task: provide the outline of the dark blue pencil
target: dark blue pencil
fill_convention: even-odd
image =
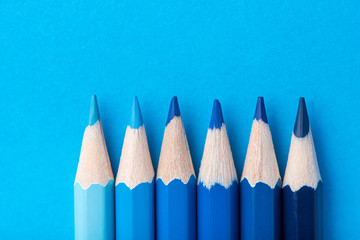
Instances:
[[[288,160],[283,183],[283,236],[284,240],[317,240],[322,239],[322,182],[319,170],[307,112],[304,98],[300,98],[296,120],[292,136]]]
[[[249,141],[247,153],[240,185],[241,191],[241,240],[279,240],[281,235],[280,233],[281,223],[281,180],[273,145],[272,138],[266,114],[263,97],[259,97],[257,103]]]
[[[202,161],[199,173],[197,198],[198,220],[198,240],[238,240],[239,236],[239,199],[238,180],[226,128],[224,123],[221,106],[218,100],[214,100],[211,119],[207,134]]]
[[[196,240],[196,181],[195,174],[184,129],[180,113],[178,102],[175,96],[171,102],[163,139],[157,173],[156,184],[156,240]]]

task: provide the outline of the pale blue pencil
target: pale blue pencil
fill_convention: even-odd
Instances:
[[[99,113],[96,96],[92,96],[89,124],[85,129],[79,162],[74,185],[75,221],[75,240],[114,240],[115,235],[114,228],[115,221],[114,216],[114,179],[104,138]]]

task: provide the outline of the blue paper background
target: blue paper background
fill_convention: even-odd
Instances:
[[[354,0],[344,1],[230,0],[226,1],[210,0],[118,0],[22,1],[2,0],[0,4],[0,160],[0,239],[72,239],[74,235],[73,204],[73,186],[83,133],[88,121],[91,94],[97,93],[105,136],[113,169],[116,175],[126,125],[129,119],[133,95],[139,95],[153,163],[157,165],[170,98],[177,94],[196,171],[199,167],[214,97],[221,101],[239,178],[243,167],[257,96],[263,94],[281,173],[283,177],[299,96],[306,98],[320,168],[324,182],[324,225],[325,239],[359,239],[360,211],[359,162],[360,54],[360,2]]]

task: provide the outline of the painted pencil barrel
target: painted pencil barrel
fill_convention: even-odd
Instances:
[[[239,237],[239,190],[237,181],[233,181],[233,183],[227,188],[219,184],[216,184],[209,189],[202,184],[203,183],[198,184],[197,193],[198,203],[197,207],[198,215],[198,240],[215,240],[219,239],[226,240],[237,240]]]
[[[289,186],[285,186],[283,189],[283,240],[318,240],[322,239],[322,207],[322,182],[320,181],[316,189],[312,188],[313,187],[304,186],[297,191],[293,192]]]
[[[180,179],[174,179],[167,185],[165,185],[161,178],[156,180],[156,240],[196,240],[196,180],[193,174],[185,185]]]
[[[253,187],[250,184],[245,177],[241,182],[240,186],[241,204],[240,215],[241,213],[241,240],[262,240],[266,239],[271,240],[279,240],[281,235],[280,233],[281,229],[281,183],[280,179],[273,189],[267,184],[259,182]]]
[[[76,183],[74,187],[75,205],[75,240],[114,240],[115,234],[114,228],[115,222],[114,215],[115,211],[114,206],[114,180],[110,180],[105,187],[99,184],[92,184],[87,189],[83,189],[79,183]]]
[[[131,189],[123,183],[118,184],[115,188],[116,196],[116,239],[137,240],[152,240],[155,238],[154,213],[154,182],[149,183],[145,182],[138,185],[135,188]]]

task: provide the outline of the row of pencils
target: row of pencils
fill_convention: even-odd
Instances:
[[[115,181],[111,167],[101,124],[96,96],[92,96],[89,124],[85,130],[74,186],[75,216],[75,239],[119,240],[196,240],[268,240],[284,239],[289,240],[309,240],[322,238],[321,188],[322,182],[319,170],[304,98],[300,98],[296,120],[292,135],[287,165],[283,182],[280,175],[267,118],[263,98],[258,98],[242,175],[239,182],[235,167],[220,103],[216,99],[214,103],[197,181],[195,174],[186,136],[181,117],[177,97],[172,98],[164,133],[156,177],[150,156],[146,134],[138,99],[134,98],[131,120],[126,130],[117,176]]]

